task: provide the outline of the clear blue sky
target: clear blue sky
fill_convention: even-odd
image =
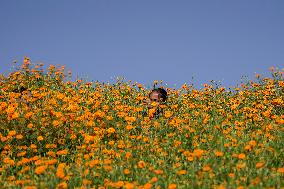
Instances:
[[[177,87],[184,83],[190,83],[193,77],[198,86],[211,80],[220,81],[226,86],[235,85],[240,82],[243,75],[253,79],[255,73],[269,73],[268,68],[272,66],[284,68],[284,0],[156,0],[86,0],[82,1],[62,0],[0,0],[0,73],[8,73],[11,63],[15,59],[21,62],[24,55],[30,57],[33,62],[42,62],[46,64],[58,64],[65,65],[68,70],[72,70],[73,74],[88,80],[111,81],[117,76],[122,76],[129,80],[136,81],[149,86],[153,80],[163,80],[172,87],[175,83]]]

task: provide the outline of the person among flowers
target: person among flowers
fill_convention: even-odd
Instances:
[[[162,109],[159,106],[165,103],[167,99],[167,91],[165,89],[161,88],[155,88],[149,93],[148,98],[146,101],[146,103],[148,110],[148,116],[154,118],[158,118],[161,113],[162,113]],[[143,114],[144,115],[146,115],[145,111]]]

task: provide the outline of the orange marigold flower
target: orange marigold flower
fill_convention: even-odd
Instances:
[[[242,153],[238,155],[238,158],[241,159],[245,159],[246,157],[247,156],[243,153]]]
[[[99,160],[97,159],[93,160],[92,159],[89,163],[90,168],[91,167],[95,167],[94,166],[99,164]]]
[[[150,183],[146,183],[143,188],[146,189],[151,189],[152,188],[152,184]]]
[[[175,184],[169,184],[168,189],[176,189],[177,187],[177,185]]]
[[[223,152],[219,151],[216,151],[215,154],[218,158],[219,157],[223,156]]]
[[[59,183],[56,187],[56,189],[64,189],[68,188],[68,184],[66,182],[63,182]]]
[[[13,130],[8,132],[8,136],[12,136],[16,135],[16,131]]]
[[[187,173],[187,171],[185,170],[180,170],[176,173],[179,175],[183,175]]]
[[[30,148],[35,149],[38,147],[34,144],[32,144],[31,143]]]
[[[235,176],[235,174],[233,173],[229,173],[228,176],[232,178],[236,177]]]
[[[64,169],[66,165],[65,163],[60,163],[57,168],[56,175],[58,178],[64,178],[65,176]]]
[[[56,120],[55,120],[52,122],[53,126],[57,127],[55,126],[57,126],[61,123],[60,122]]]
[[[40,166],[36,167],[35,172],[36,174],[40,174],[44,173],[47,168],[47,165],[42,165],[44,166]]]
[[[42,141],[44,138],[42,136],[38,136],[37,139],[38,141]]]
[[[115,133],[117,131],[112,127],[111,127],[107,129],[107,132],[110,134]]]
[[[279,173],[284,173],[284,167],[280,167],[282,168],[278,168],[277,171]]]
[[[26,186],[22,189],[37,189],[37,187],[35,186]]]
[[[132,156],[131,152],[126,152],[125,157],[127,159],[128,159]]]
[[[190,156],[186,159],[189,161],[193,161],[194,159],[194,157],[192,156]]]
[[[128,175],[126,174],[130,174],[130,170],[129,169],[125,169],[123,170],[124,174]]]
[[[256,163],[256,168],[260,168],[264,166],[264,162],[260,162]]]
[[[61,150],[56,153],[58,155],[67,155],[68,154],[68,150],[66,148],[65,150]]]
[[[138,162],[138,167],[140,168],[144,168],[146,164],[145,162],[141,160],[141,161]]]
[[[150,181],[152,183],[159,181],[158,180],[158,178],[157,177],[153,177]]]
[[[23,139],[23,135],[19,134],[17,136],[16,134],[16,139],[21,140],[19,139]]]
[[[169,111],[165,111],[164,115],[166,119],[167,118],[170,118],[173,114],[173,112]]]
[[[158,175],[163,174],[163,170],[154,170],[154,173]]]
[[[136,186],[132,183],[126,183],[124,186],[125,189],[134,189],[135,187]]]
[[[200,157],[204,154],[204,150],[200,149],[195,149],[193,152],[193,156]]]
[[[130,130],[134,128],[132,125],[127,125],[126,128],[128,130]]]
[[[202,170],[206,172],[210,171],[211,169],[211,167],[209,166],[204,166]]]

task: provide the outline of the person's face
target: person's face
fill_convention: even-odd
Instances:
[[[160,96],[158,92],[153,92],[149,95],[149,99],[147,100],[148,104],[148,107],[151,108],[152,108],[152,103],[154,102],[158,105],[161,103],[162,99],[161,100]]]
[[[150,94],[150,98],[151,102],[155,102],[159,103],[161,100],[159,96],[159,93],[155,92],[154,92]]]

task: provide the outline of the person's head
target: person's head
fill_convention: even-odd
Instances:
[[[159,103],[164,102],[167,100],[167,93],[165,89],[161,88],[156,88],[158,89],[153,89],[149,94],[149,98],[151,102],[155,102]]]
[[[12,92],[17,93],[22,93],[27,90],[25,87],[21,86],[18,88],[14,88],[16,89],[12,90]]]

